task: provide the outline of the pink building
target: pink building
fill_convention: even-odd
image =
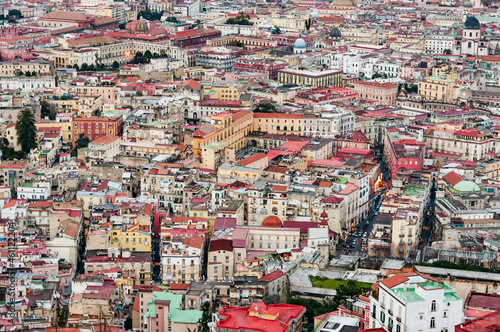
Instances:
[[[425,142],[418,142],[414,139],[405,139],[392,142],[389,140],[386,152],[389,167],[392,179],[398,175],[407,175],[417,171],[421,171],[423,165],[426,148]]]

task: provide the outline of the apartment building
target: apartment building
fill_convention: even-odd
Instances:
[[[0,62],[0,77],[11,77],[16,76],[21,73],[29,72],[31,75],[34,71],[38,76],[50,75],[52,70],[52,66],[50,62],[44,61],[27,61],[25,62]]]
[[[278,72],[278,82],[285,84],[293,84],[311,86],[321,87],[326,86],[331,86],[342,87],[342,71],[331,70],[315,71],[304,70],[296,69],[279,69]]]
[[[123,119],[120,115],[120,117],[111,118],[99,117],[76,117],[72,119],[73,136],[72,139],[73,146],[75,146],[75,142],[80,138],[88,138],[92,141],[104,136],[121,136],[123,128],[122,129]]]
[[[203,263],[204,242],[205,238],[199,235],[186,234],[181,228],[174,229],[171,230],[171,236],[169,241],[164,242],[161,256],[162,264],[162,279],[163,283],[169,285],[173,283],[177,283],[188,284],[192,282],[196,282],[200,280],[201,270]]]
[[[359,99],[366,99],[374,101],[378,104],[386,106],[393,106],[396,104],[396,100],[398,89],[397,85],[390,83],[368,82],[361,81],[357,81],[352,83],[356,92],[359,94]]]
[[[286,210],[288,198],[288,187],[285,185],[278,185],[268,184],[264,181],[258,181],[248,189],[247,202],[247,221],[249,226],[260,226],[270,215],[284,220],[286,217]]]
[[[429,148],[437,152],[452,154],[461,156],[467,160],[477,161],[482,160],[491,152],[497,153],[499,147],[497,138],[488,133],[483,133],[476,129],[464,129],[462,130],[453,131],[441,130],[435,130],[429,133],[424,134],[423,137]]]
[[[213,281],[214,280],[229,280],[233,278],[234,270],[235,266],[233,250],[233,241],[229,239],[211,239],[208,251],[208,259],[207,280]]]
[[[274,113],[253,113],[253,131],[265,132],[269,134],[277,134],[300,135],[302,134],[303,120],[303,114]]]
[[[151,252],[151,240],[150,223],[136,223],[130,226],[124,225],[118,225],[113,227],[109,232],[109,247],[121,249],[125,249],[129,250],[133,252]]]
[[[418,82],[418,90],[423,99],[427,100],[447,102],[451,102],[454,96],[453,89],[455,82],[443,76],[429,76]]]
[[[399,332],[405,331],[410,332],[427,331],[431,332],[448,331],[454,331],[455,327],[463,322],[463,314],[462,310],[463,300],[456,295],[454,289],[446,284],[440,282],[436,279],[415,272],[411,273],[398,274],[383,280],[379,284],[379,290],[370,296],[371,315],[369,328],[384,328]]]
[[[249,111],[240,111],[235,113],[222,113],[212,116],[211,124],[204,124],[201,128],[196,130],[193,135],[193,154],[200,155],[202,147],[215,142],[225,143],[227,148],[238,150],[246,145],[246,141],[245,138],[252,129],[252,124],[253,112]]]

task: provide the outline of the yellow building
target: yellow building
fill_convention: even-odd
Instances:
[[[130,251],[143,252],[151,252],[151,243],[150,224],[141,224],[137,223],[124,230],[120,228],[110,230],[109,235],[109,246],[121,249],[129,249]]]
[[[342,87],[342,71],[331,70],[315,71],[295,69],[282,69],[278,71],[278,82],[285,84],[291,84],[311,86],[321,87],[326,86],[333,86]]]
[[[236,87],[237,86],[229,85],[218,85],[216,86],[205,86],[204,89],[204,95],[208,95],[211,99],[217,99],[229,101],[235,101],[239,100],[240,94],[240,93]]]
[[[16,124],[12,123],[6,125],[5,131],[3,135],[9,142],[9,146],[13,148],[14,148],[15,151],[21,151],[22,149],[21,145],[19,144],[17,139],[18,137],[17,135]]]
[[[77,86],[76,89],[77,94],[87,96],[102,96],[102,104],[108,104],[115,105],[115,86]]]
[[[303,118],[303,114],[274,113],[253,113],[253,131],[258,131],[265,132],[271,134],[277,134],[300,135],[302,134]]]
[[[453,99],[453,91],[454,81],[443,77],[444,76],[432,76],[426,78],[419,82],[419,93],[423,99],[427,100],[431,100],[449,102]]]
[[[72,139],[71,122],[54,122],[50,120],[39,120],[39,121],[35,123],[35,125],[38,129],[43,128],[56,127],[60,128],[61,136],[62,134],[62,139],[63,141],[68,143],[72,143]]]
[[[21,72],[25,73],[28,72],[33,73],[31,72],[36,72],[38,76],[50,75],[52,70],[52,66],[50,62],[46,61],[34,62],[29,61],[23,62],[19,62],[0,62],[0,77],[12,77],[16,75]]]
[[[245,146],[246,142],[245,138],[252,129],[253,111],[240,111],[235,113],[222,113],[212,116],[212,124],[207,124],[196,130],[193,135],[193,153],[198,156],[201,154],[201,149],[206,145],[216,142],[225,143],[227,148],[239,149]]]
[[[92,96],[88,95],[84,96],[78,95],[73,98],[56,100],[51,100],[50,103],[54,103],[56,105],[58,113],[73,113],[80,116],[93,116],[97,112],[102,110],[102,104],[103,96],[97,94]]]

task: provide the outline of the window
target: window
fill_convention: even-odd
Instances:
[[[435,319],[433,316],[430,321],[430,328],[435,328]]]
[[[436,300],[433,300],[431,303],[431,311],[434,311],[432,312],[436,311]]]

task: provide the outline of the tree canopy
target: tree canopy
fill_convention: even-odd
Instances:
[[[267,102],[262,102],[264,103],[259,103],[257,107],[253,110],[254,112],[267,113],[275,113],[277,110],[276,106],[274,104]]]
[[[35,118],[33,112],[29,109],[23,109],[19,114],[18,119],[16,125],[16,129],[18,137],[18,142],[21,146],[23,151],[27,154],[31,152],[29,151],[35,147],[36,147],[36,136],[37,130],[35,124]]]
[[[242,13],[244,12],[240,12],[239,15],[233,18],[228,18],[225,23],[225,24],[238,25],[253,25],[253,22],[250,22],[250,16],[247,14]]]
[[[282,33],[279,27],[275,27],[272,31],[271,33],[274,34],[280,34]]]
[[[159,12],[153,12],[149,10],[143,10],[139,12],[137,18],[138,20],[141,16],[142,17],[147,20],[153,21],[160,20],[163,15],[163,11]]]

